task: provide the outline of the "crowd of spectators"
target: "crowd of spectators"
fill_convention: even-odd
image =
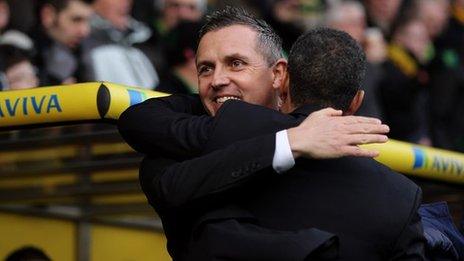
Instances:
[[[107,81],[172,93],[195,93],[197,89],[195,57],[197,35],[202,19],[208,12],[229,5],[242,5],[269,22],[283,39],[284,52],[288,52],[292,44],[302,32],[313,27],[326,26],[346,31],[354,37],[364,49],[368,60],[368,68],[362,89],[366,91],[366,98],[360,114],[378,117],[391,126],[391,138],[464,152],[464,103],[459,102],[464,98],[464,0],[269,0],[232,1],[222,0],[23,0],[0,0],[0,81],[2,90],[17,89],[91,81]]]

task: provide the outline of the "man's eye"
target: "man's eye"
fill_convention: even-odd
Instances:
[[[198,73],[199,75],[203,75],[207,74],[212,71],[211,67],[207,66],[202,66],[198,69]]]
[[[235,60],[233,61],[232,62],[232,67],[237,68],[239,68],[243,66],[244,64],[244,62],[240,60]]]

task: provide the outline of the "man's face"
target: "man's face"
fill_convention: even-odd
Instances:
[[[49,11],[50,19],[50,23],[44,25],[52,38],[61,43],[71,48],[77,47],[81,42],[85,38],[90,34],[90,27],[89,22],[90,18],[93,13],[91,6],[78,0],[74,1],[70,1],[68,6],[57,14],[55,9]]]
[[[198,4],[198,0],[165,0],[164,17],[166,25],[169,29],[173,27],[178,24],[180,20],[195,21],[199,21],[203,13]]]
[[[233,25],[217,30],[209,32],[203,36],[199,44],[197,55],[197,62],[199,93],[203,103],[208,112],[214,116],[222,104],[228,99],[239,99],[250,103],[264,106],[275,109],[277,108],[277,88],[274,83],[274,78],[273,67],[269,65],[261,53],[257,49],[257,33],[248,27],[241,25]]]

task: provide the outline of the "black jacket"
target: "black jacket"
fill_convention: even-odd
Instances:
[[[169,242],[189,241],[182,251],[194,254],[200,249],[213,252],[209,257],[225,256],[236,260],[241,258],[228,255],[246,250],[243,245],[244,241],[255,245],[248,254],[248,260],[258,259],[256,253],[277,252],[273,244],[263,244],[270,235],[281,240],[293,232],[294,237],[287,241],[298,240],[300,245],[300,256],[292,258],[290,253],[299,252],[290,246],[281,243],[281,250],[289,260],[305,260],[304,250],[314,241],[325,239],[324,244],[334,239],[330,233],[338,234],[340,242],[339,260],[423,260],[423,238],[420,220],[417,211],[421,195],[420,189],[406,178],[393,172],[371,159],[353,158],[320,161],[310,160],[298,160],[296,166],[287,173],[279,175],[272,170],[272,162],[276,131],[294,126],[304,119],[314,109],[307,106],[299,109],[291,115],[285,115],[257,106],[235,101],[226,102],[214,119],[204,116],[186,117],[187,114],[162,111],[169,107],[179,112],[186,108],[175,108],[182,96],[147,101],[130,109],[122,115],[119,127],[124,137],[134,144],[150,141],[151,146],[163,147],[190,148],[185,151],[201,152],[204,156],[173,164],[165,168],[159,168],[159,158],[145,158],[140,172],[142,186],[150,202],[157,210],[163,220]],[[164,133],[157,133],[158,138],[144,136],[154,128],[131,121],[153,122],[157,113],[163,113],[162,117],[169,126],[160,127]],[[174,136],[183,144],[168,142]],[[171,237],[179,232],[179,228],[185,229],[183,235]],[[231,231],[242,231],[235,238]],[[278,257],[262,260],[286,260]],[[321,232],[323,236],[313,237],[316,232]],[[252,235],[258,229],[266,230]]]

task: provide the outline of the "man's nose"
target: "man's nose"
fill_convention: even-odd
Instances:
[[[212,83],[211,84],[213,89],[218,89],[222,88],[226,86],[230,83],[230,79],[227,73],[227,72],[220,68],[218,68],[214,71]]]

